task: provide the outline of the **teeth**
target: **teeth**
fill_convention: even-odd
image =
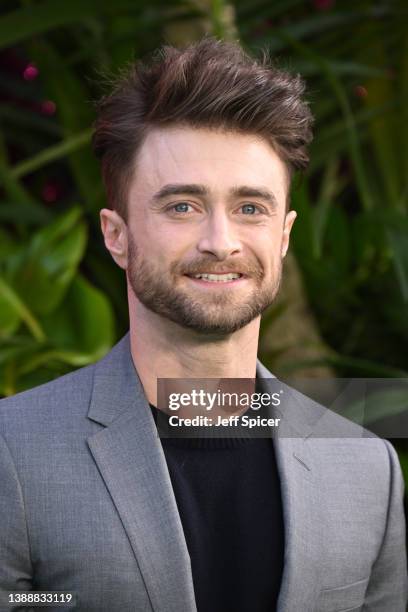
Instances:
[[[224,282],[237,279],[240,278],[241,275],[237,273],[230,273],[228,274],[200,274],[194,275],[194,278],[200,279],[208,281]]]

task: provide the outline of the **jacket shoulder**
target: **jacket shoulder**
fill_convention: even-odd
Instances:
[[[88,406],[93,382],[93,375],[95,364],[91,364],[68,373],[53,380],[28,390],[23,391],[9,397],[0,400],[0,432],[16,427],[20,430],[25,427],[38,429],[58,418],[79,413],[83,415]]]

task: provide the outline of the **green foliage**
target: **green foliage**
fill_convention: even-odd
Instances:
[[[101,95],[98,74],[108,70],[114,72],[126,62],[153,50],[166,39],[167,26],[206,19],[218,36],[227,36],[225,14],[228,5],[221,0],[205,3],[154,3],[75,1],[63,4],[46,1],[9,4],[0,18],[0,48],[9,48],[24,63],[33,62],[40,72],[35,82],[24,82],[20,75],[0,73],[7,97],[1,109],[0,176],[5,195],[0,207],[0,331],[5,365],[1,393],[9,393],[29,383],[19,375],[30,367],[30,382],[57,375],[60,369],[76,366],[103,353],[127,327],[127,311],[123,273],[110,261],[100,237],[98,211],[105,204],[98,166],[89,148],[93,117],[92,101]],[[301,270],[309,302],[332,356],[323,358],[341,376],[402,376],[408,369],[405,346],[408,335],[408,235],[407,231],[408,121],[408,40],[404,2],[302,2],[298,0],[236,0],[232,5],[241,42],[254,52],[266,46],[283,64],[305,76],[316,124],[310,169],[302,182],[295,184],[291,199],[300,219],[294,225],[292,245]],[[87,303],[99,303],[101,333],[93,335],[92,327],[85,326],[82,336],[74,324],[81,294]],[[66,186],[64,193],[52,203],[43,201],[42,188],[53,177]],[[39,107],[47,99],[56,104],[56,114],[40,114]],[[280,314],[276,312],[264,320],[262,330]],[[22,365],[25,349],[33,366]],[[306,362],[292,362],[287,368],[303,367]]]
[[[12,240],[4,231],[0,259],[0,332],[1,336],[0,361],[1,365],[0,388],[3,395],[15,393],[43,380],[46,371],[46,379],[64,373],[67,366],[87,365],[102,356],[112,345],[114,338],[114,319],[111,306],[105,295],[91,284],[79,271],[78,266],[84,255],[88,230],[79,207],[73,207],[36,232],[26,241]],[[37,372],[38,378],[32,377]]]
[[[293,189],[292,202],[300,217],[294,226],[292,241],[310,303],[326,342],[334,351],[332,355],[321,360],[288,364],[292,369],[325,363],[334,366],[338,376],[405,376],[408,369],[406,350],[408,339],[408,204],[407,164],[408,152],[407,128],[408,88],[407,54],[402,52],[408,49],[407,12],[403,2],[378,3],[369,2],[315,3],[315,10],[301,2],[257,2],[255,10],[253,3],[243,1],[238,4],[238,26],[251,48],[266,46],[283,58],[291,70],[299,71],[306,77],[311,105],[316,119],[314,143],[311,148],[311,165],[305,179]]]

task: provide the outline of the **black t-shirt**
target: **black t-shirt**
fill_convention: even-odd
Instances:
[[[273,612],[276,608],[283,570],[284,542],[284,530],[280,486],[272,438],[160,438],[166,459],[191,560],[194,587],[198,612]],[[156,422],[159,412],[154,406],[150,405]]]

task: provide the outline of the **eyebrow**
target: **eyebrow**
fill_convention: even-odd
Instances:
[[[152,201],[158,203],[168,196],[185,194],[203,196],[209,196],[209,189],[203,185],[197,184],[167,184],[154,194]],[[264,187],[241,186],[237,186],[230,189],[230,196],[235,197],[248,197],[261,199],[267,202],[275,209],[278,205],[275,195],[271,191]]]

